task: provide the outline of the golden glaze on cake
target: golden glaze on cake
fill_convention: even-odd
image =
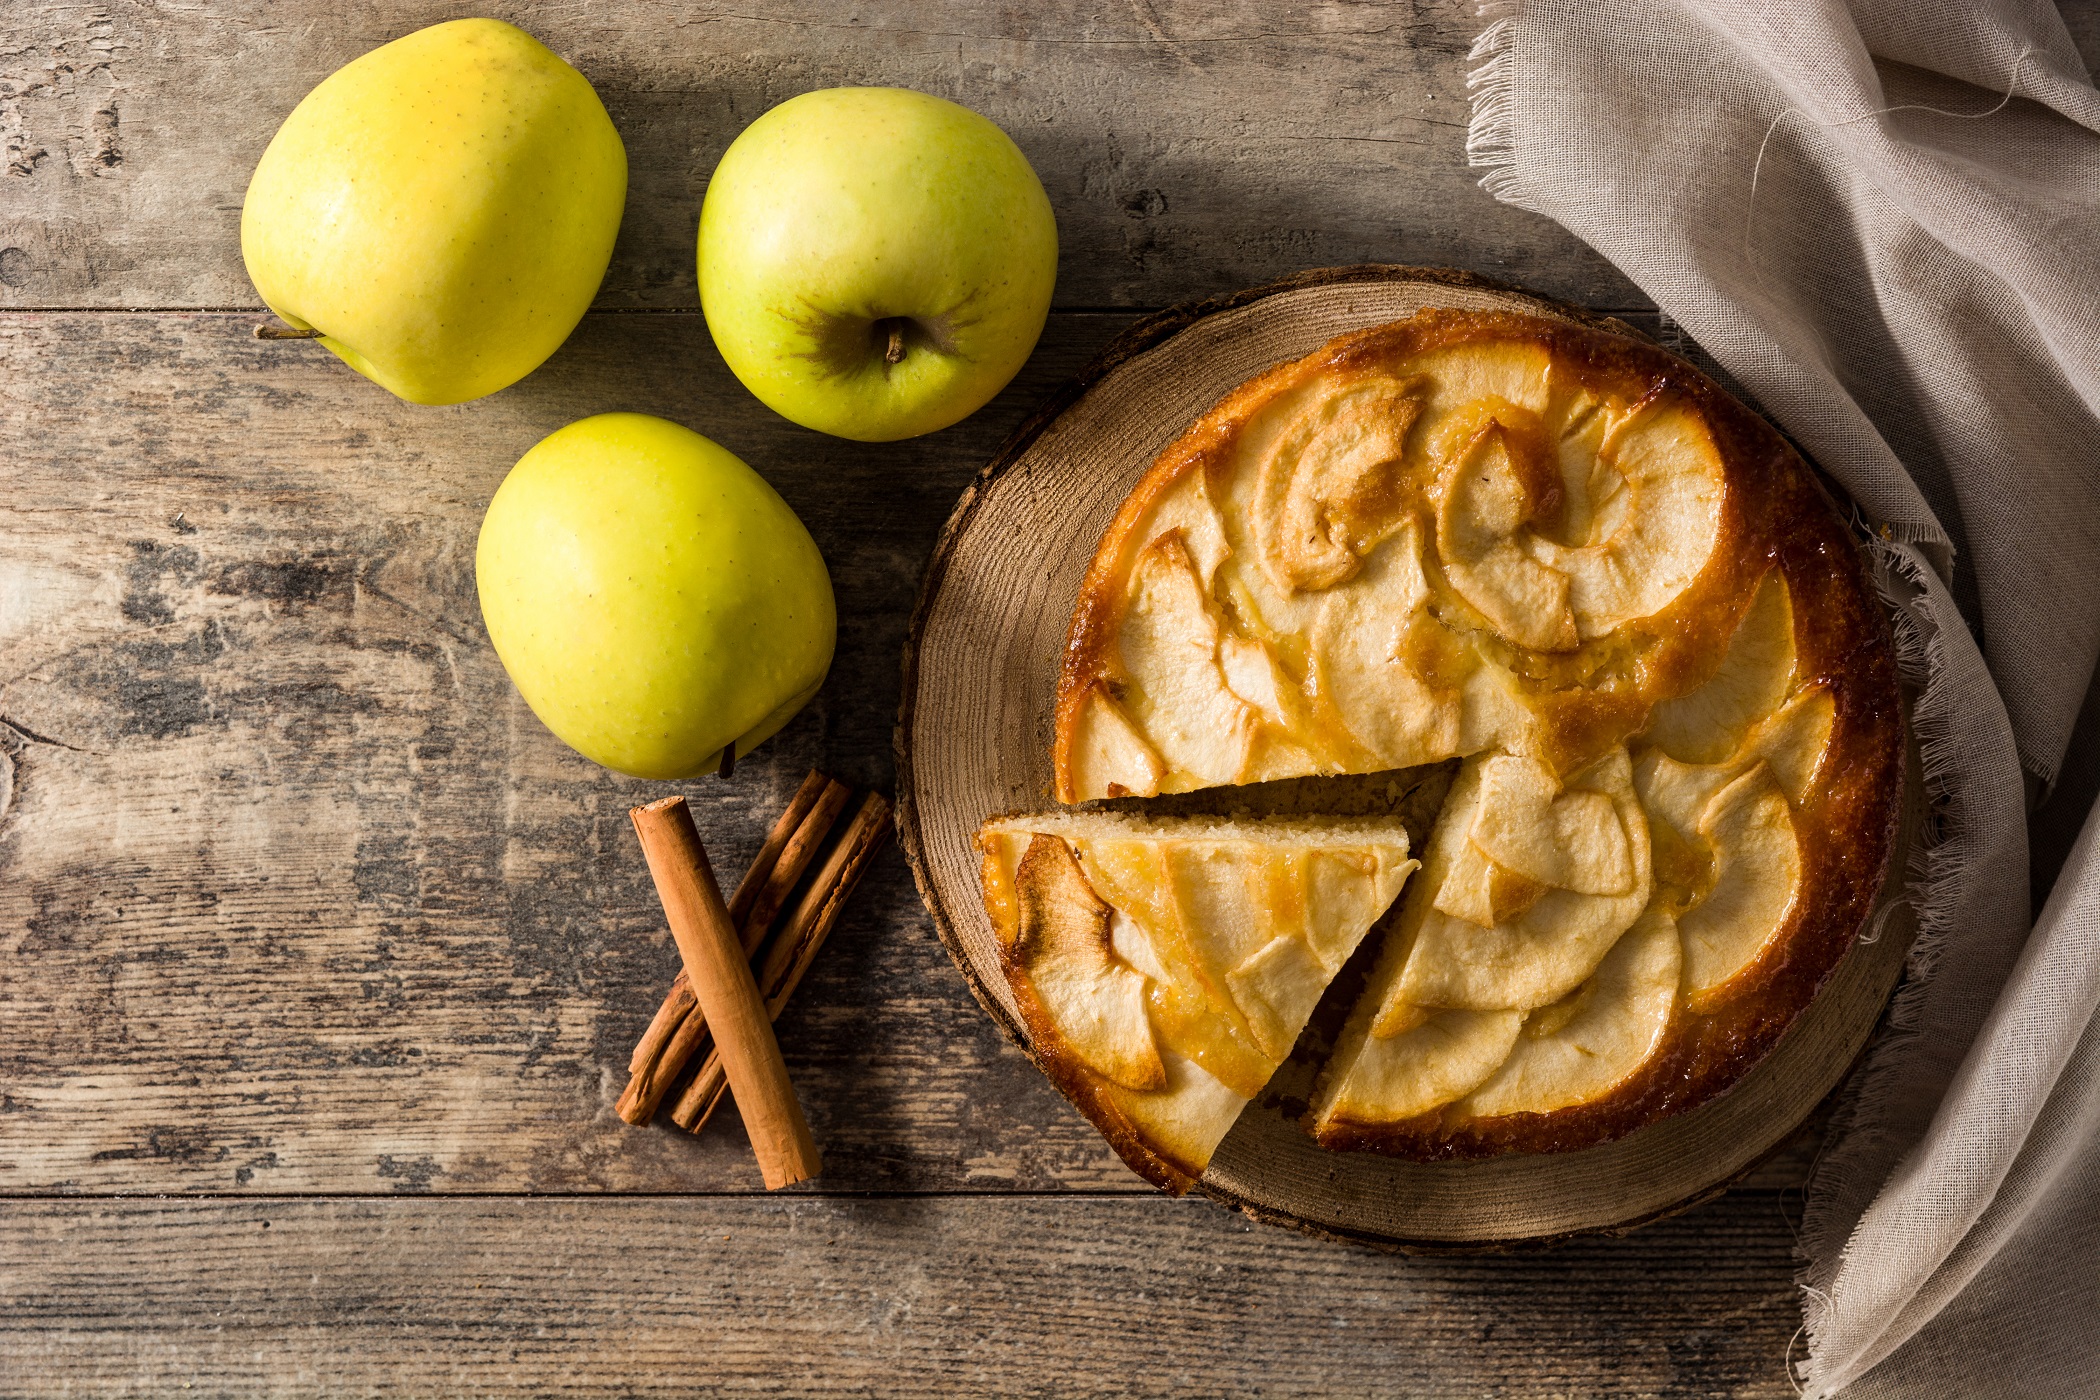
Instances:
[[[1394,900],[1413,865],[1400,823],[1374,820],[1147,819],[1117,814],[1056,814],[989,820],[978,835],[985,899],[1037,1061],[1137,1172],[1177,1195],[1193,1183],[1238,1115],[1289,1053],[1323,991]]]
[[[1059,683],[1056,795],[1067,802],[1466,759],[1424,859],[1325,1074],[1309,1122],[1323,1144],[1429,1158],[1572,1149],[1612,1137],[1721,1093],[1768,1051],[1852,943],[1878,892],[1900,804],[1902,724],[1885,618],[1851,539],[1807,467],[1772,429],[1675,357],[1625,338],[1510,313],[1431,312],[1344,338],[1242,385],[1163,453],[1106,532],[1081,592]]]

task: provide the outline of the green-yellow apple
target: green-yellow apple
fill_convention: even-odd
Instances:
[[[725,361],[748,389],[777,413],[804,426],[862,441],[893,441],[946,427],[981,407],[1018,372],[1040,335],[1050,304],[1057,263],[1056,227],[1048,198],[1025,157],[999,127],[965,107],[911,90],[844,87],[802,94],[767,111],[732,143],[708,182],[698,237],[698,280],[707,324]]]
[[[836,626],[833,592],[818,548],[794,512],[754,470],[711,440],[665,419],[614,412],[577,421],[543,439],[516,464],[491,500],[479,537],[475,571],[483,618],[500,660],[534,713],[562,740],[600,765],[655,780],[690,777],[719,769],[729,743],[739,757],[773,734],[817,693],[833,655]]]
[[[329,76],[300,102],[268,145],[248,187],[242,217],[242,251],[251,280],[270,309],[296,329],[320,331],[320,342],[367,377],[412,403],[446,404],[486,395],[516,382],[542,363],[573,330],[602,282],[623,212],[627,174],[623,143],[588,80],[529,35],[499,20],[467,19],[434,25],[372,50]]]

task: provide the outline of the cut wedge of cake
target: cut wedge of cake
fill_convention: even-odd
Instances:
[[[1401,824],[1385,820],[1156,818],[1114,813],[1075,813],[993,819],[978,834],[985,902],[1000,941],[1002,962],[1038,1062],[1135,1171],[1176,1194],[1192,1185],[1239,1114],[1288,1056],[1324,990],[1397,896],[1414,865]]]

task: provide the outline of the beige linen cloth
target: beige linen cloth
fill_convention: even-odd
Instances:
[[[1796,1378],[1814,1395],[1931,1397],[2100,1395],[2100,829],[2091,819],[2095,724],[2079,725],[2100,640],[2100,99],[2057,11],[2041,0],[1489,0],[1477,49],[1469,153],[1497,197],[1550,216],[1612,259],[1849,492],[1873,527],[1909,670],[1924,687],[1913,717],[1936,810],[1932,844],[1908,875],[1923,926],[1886,1033],[1853,1085],[1811,1184],[1801,1237],[1805,1345],[1795,1349]],[[2037,920],[2031,911],[2029,806],[2039,798],[2042,823],[2081,829]],[[2044,833],[2034,847],[2048,866],[2063,854]]]

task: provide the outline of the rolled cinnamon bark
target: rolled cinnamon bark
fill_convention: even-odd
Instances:
[[[756,955],[788,892],[808,867],[850,796],[848,786],[813,770],[775,823],[727,905],[746,956]],[[707,1039],[707,1023],[681,970],[630,1060],[631,1079],[614,1108],[618,1117],[638,1127],[650,1121],[671,1088]]]
[[[835,782],[821,771],[812,770],[805,778],[771,829],[728,903],[732,921],[742,930],[784,851],[793,840],[807,815]]]
[[[783,847],[748,907],[737,918],[740,937],[747,954],[755,952],[773,925],[790,891],[812,862],[851,797],[851,787],[836,780],[826,778],[825,785]]]
[[[736,1096],[768,1190],[816,1177],[822,1164],[789,1077],[767,1011],[683,797],[677,795],[630,811],[699,1011],[706,1016],[727,1081]]]
[[[616,1115],[632,1125],[645,1125],[655,1114],[670,1089],[707,1037],[706,1021],[692,993],[689,980],[681,968],[657,1015],[632,1055],[630,1081],[615,1106]]]
[[[890,832],[891,805],[881,794],[870,792],[864,798],[833,851],[774,940],[756,981],[770,1019],[777,1019],[840,916],[847,900]],[[697,1134],[710,1118],[729,1087],[718,1049],[711,1050],[695,1077],[672,1106],[670,1117],[679,1126]]]
[[[630,1058],[630,1073],[640,1075],[656,1062],[696,1004],[685,975],[681,967],[657,1013],[636,1046]]]

